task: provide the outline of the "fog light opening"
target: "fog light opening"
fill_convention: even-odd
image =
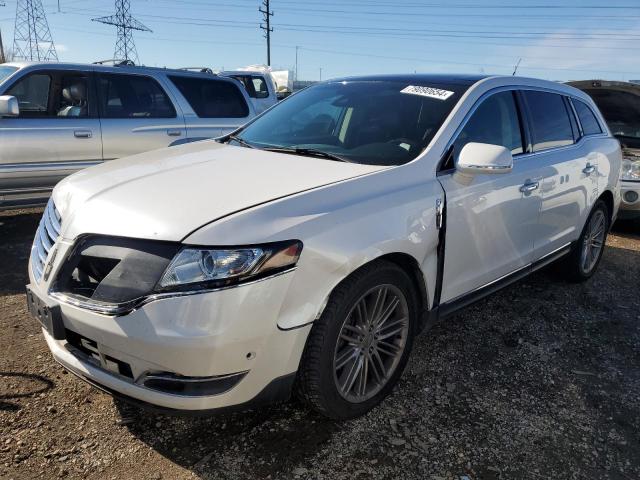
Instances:
[[[624,200],[628,203],[634,203],[638,200],[639,196],[638,192],[632,191],[628,191],[624,193]]]

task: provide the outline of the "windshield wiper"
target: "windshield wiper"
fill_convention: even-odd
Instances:
[[[299,154],[297,155],[316,157],[324,158],[336,161],[344,162],[349,163],[354,163],[349,160],[343,157],[327,152],[320,150],[308,148],[298,147],[266,147],[262,149],[264,150],[278,153]]]
[[[227,141],[231,140],[235,141],[241,145],[248,148],[255,148],[254,146],[247,142],[243,139],[242,138],[235,135],[230,135],[227,137]]]

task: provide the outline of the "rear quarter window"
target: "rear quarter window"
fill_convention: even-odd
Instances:
[[[603,132],[593,112],[590,107],[580,100],[572,99],[573,104],[581,124],[583,131],[583,135],[590,135],[599,134]]]
[[[536,91],[528,90],[523,92],[525,97],[528,109],[533,136],[533,152],[574,144],[574,137],[570,117],[564,99],[562,95],[548,92]]]
[[[237,86],[229,81],[211,79],[193,78],[177,76],[169,76],[170,80],[178,89],[185,98],[198,117],[203,118],[243,118],[249,116],[249,108],[244,97]]]

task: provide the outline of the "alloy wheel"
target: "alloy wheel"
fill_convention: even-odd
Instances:
[[[407,300],[401,290],[394,285],[387,284],[374,287],[361,296],[352,308],[343,323],[335,349],[333,362],[334,380],[339,393],[345,400],[355,403],[363,402],[375,396],[387,383],[399,364],[405,349],[409,332],[409,312]]]
[[[606,218],[603,210],[596,210],[591,218],[587,227],[583,241],[580,263],[580,267],[585,274],[589,274],[597,264],[599,258],[603,248],[606,234]]]

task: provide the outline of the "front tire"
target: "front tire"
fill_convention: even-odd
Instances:
[[[320,318],[315,323],[309,335],[298,374],[297,389],[299,395],[311,408],[332,419],[348,419],[363,415],[381,402],[391,391],[399,379],[408,359],[415,334],[418,316],[417,298],[411,279],[402,269],[390,262],[378,261],[364,267],[346,279],[334,290]]]
[[[609,214],[607,206],[602,200],[598,200],[591,211],[581,235],[563,265],[565,275],[568,280],[575,282],[583,282],[589,279],[596,271],[602,257],[609,228]]]

